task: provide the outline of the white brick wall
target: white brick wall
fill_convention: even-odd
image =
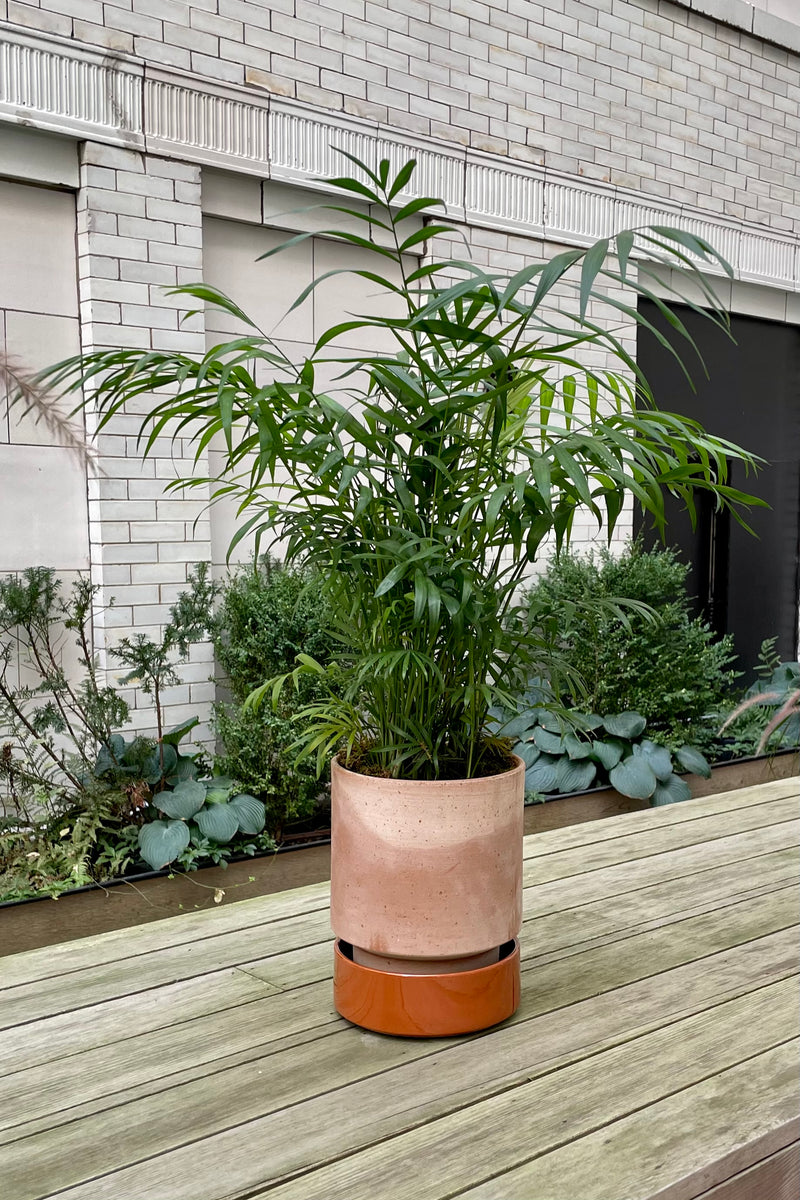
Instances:
[[[203,353],[205,325],[199,316],[181,322],[181,312],[189,306],[179,298],[166,295],[163,289],[202,277],[200,173],[196,167],[132,151],[84,143],[78,207],[78,260],[82,342],[85,350],[124,346]],[[92,574],[107,603],[113,597],[115,606],[100,613],[96,633],[98,651],[105,652],[121,637],[140,632],[157,636],[172,604],[184,586],[190,564],[210,559],[210,529],[203,492],[179,500],[164,496],[168,481],[193,472],[193,454],[183,440],[162,439],[149,461],[142,463],[135,439],[149,402],[144,398],[105,429],[99,438],[99,477],[90,481],[89,522]],[[164,694],[168,725],[194,715],[208,720],[210,694],[206,680],[213,671],[209,646],[198,646],[192,656],[193,680]],[[135,704],[134,727],[152,729],[148,699],[131,689],[127,696]],[[113,659],[105,658],[112,676],[115,672]]]

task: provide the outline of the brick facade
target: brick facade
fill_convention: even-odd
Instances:
[[[130,150],[85,143],[82,152],[78,215],[78,272],[83,350],[123,347],[204,352],[204,324],[201,314],[181,322],[180,298],[168,296],[166,289],[202,277],[200,174],[199,168]],[[96,647],[113,673],[113,661],[103,653],[119,636],[141,633],[157,637],[173,602],[185,585],[188,565],[210,559],[210,520],[204,509],[207,495],[178,498],[163,491],[170,480],[194,472],[193,452],[180,441],[162,440],[145,463],[136,442],[141,417],[129,408],[97,436],[98,475],[89,481],[89,522],[91,573],[106,603],[113,597],[114,605],[98,611],[95,624]],[[184,686],[165,692],[166,723],[174,725],[200,712],[207,719],[214,686],[207,681],[213,668],[209,646],[197,646],[183,672]],[[132,688],[125,698],[145,711],[132,710],[134,727],[151,723],[150,699]],[[147,412],[147,401],[143,399],[137,412]],[[95,414],[86,414],[91,429]]]

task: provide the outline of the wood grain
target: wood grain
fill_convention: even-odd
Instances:
[[[553,1200],[619,1200],[620,1196],[653,1200],[692,1200],[709,1194],[707,1186],[740,1175],[760,1159],[794,1142],[800,1130],[797,1093],[786,1085],[795,1082],[800,1041],[795,1039],[711,1076],[615,1123],[606,1123],[599,1130],[479,1186],[458,1193],[465,1200],[513,1200],[522,1195]],[[744,1200],[777,1200],[771,1191],[763,1190],[757,1173],[750,1175],[750,1190],[740,1193]],[[602,1154],[603,1172],[596,1168]]]
[[[773,1200],[797,1200],[800,1195],[800,1142],[795,1142],[782,1150],[778,1151],[699,1196],[694,1200],[759,1200],[763,1197]]]
[[[316,911],[328,911],[330,883],[319,883],[295,890],[238,902],[232,905],[201,912],[188,913],[138,927],[134,936],[128,928],[0,958],[0,990],[55,977],[62,977],[85,968],[127,959],[145,953],[200,941],[229,932],[260,926]]]
[[[189,1127],[195,1139],[262,1117],[266,1111],[288,1110],[287,1121],[301,1101],[323,1102],[317,1094],[321,1077],[328,1092],[349,1104],[347,1085],[373,1079],[372,1092],[377,1095],[385,1086],[385,1071],[425,1058],[414,1079],[415,1108],[425,1103],[438,1115],[542,1075],[689,1015],[746,993],[753,954],[739,951],[708,964],[692,964],[660,978],[658,987],[646,981],[549,1015],[520,1020],[480,1039],[481,1054],[471,1040],[419,1042],[367,1037],[350,1026],[324,1041],[274,1054],[269,1061],[257,1057],[209,1077],[171,1086],[169,1079],[157,1081],[158,1094],[143,1093],[137,1098],[117,1095],[113,1109],[104,1104],[88,1119],[70,1111],[70,1124],[39,1137],[29,1135],[49,1129],[48,1122],[7,1132],[24,1140],[6,1150],[6,1182],[12,1167],[30,1173],[30,1161],[35,1159],[37,1175],[51,1162],[63,1185],[182,1145]],[[370,1140],[371,1122],[365,1119],[343,1136],[340,1124],[326,1119],[335,1152],[356,1149]],[[757,948],[761,976],[765,986],[784,971],[787,948],[779,941]],[[395,1128],[403,1130],[409,1101],[405,1089],[397,1091]],[[385,1100],[376,1106],[384,1132],[391,1115]]]
[[[376,1196],[394,1200],[438,1200],[486,1178],[487,1142],[493,1157],[511,1169],[533,1153],[553,1150],[566,1139],[573,1140],[754,1057],[790,1038],[796,1029],[793,982],[781,982],[638,1038],[477,1102],[470,1098],[469,1077],[457,1076],[464,1104],[455,1111],[437,1118],[440,1095],[440,1070],[429,1071],[427,1089],[420,1074],[431,1064],[429,1058],[393,1070],[391,1096],[382,1075],[355,1090],[342,1089],[183,1147],[64,1190],[64,1200],[113,1200],[135,1193],[138,1200],[196,1200],[196,1175],[204,1179],[203,1200],[218,1200],[238,1192],[265,1199],[267,1192],[257,1187],[298,1171],[296,1178],[269,1191],[276,1200],[373,1200]],[[339,1158],[342,1139],[366,1127],[371,1146]],[[11,1200],[38,1200],[36,1186],[26,1192],[13,1175],[5,1175]],[[403,1132],[397,1132],[390,1116],[397,1103],[401,1106]],[[29,1155],[21,1165],[24,1188],[33,1169]],[[220,1160],[226,1163],[224,1179],[215,1168]],[[323,1163],[328,1164],[308,1172],[307,1163]],[[264,1149],[260,1155],[251,1153],[256,1144]],[[652,1062],[659,1061],[662,1070],[653,1072]]]
[[[612,820],[576,824],[567,828],[543,832],[526,839],[525,858],[537,857],[579,846],[587,846],[601,841],[612,840],[647,830],[653,830],[676,824],[683,824],[709,816],[731,813],[769,803],[775,799],[793,798],[800,801],[800,780],[794,778],[777,780],[720,794],[692,800],[680,804],[646,809],[616,817]],[[720,828],[724,829],[724,822],[720,821]]]
[[[733,836],[754,830],[764,831],[772,826],[796,821],[799,815],[795,797],[783,797],[763,806],[753,806],[728,813],[723,824],[717,816],[699,817],[691,821],[666,825],[654,830],[646,829],[622,837],[605,839],[592,845],[589,856],[584,845],[525,860],[526,883],[531,876],[538,883],[585,873],[587,869],[598,870],[608,866],[633,860],[639,861],[692,845],[712,846],[717,840],[726,841]]]

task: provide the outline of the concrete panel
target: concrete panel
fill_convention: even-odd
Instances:
[[[800,22],[796,14],[791,21],[773,13],[755,10],[753,21],[753,35],[771,41],[796,53],[800,52]]]
[[[258,257],[285,241],[285,236],[274,231],[216,218],[207,218],[203,224],[204,248],[204,280],[226,293],[267,333],[282,339],[310,341],[312,337],[312,307],[310,299],[287,317],[287,310],[294,299],[312,279],[312,255],[310,239],[265,262],[257,261]],[[248,328],[214,312],[209,324],[232,333],[239,333]]]
[[[8,411],[6,396],[6,390],[2,381],[0,381],[0,444],[8,442],[9,438]],[[5,344],[5,313],[0,309],[0,354],[6,353]]]
[[[89,551],[85,470],[75,455],[63,448],[10,445],[0,445],[0,573],[15,571],[36,565],[46,565],[61,570],[88,569]]]
[[[318,278],[335,269],[345,269],[344,273],[323,281],[314,293],[314,333],[317,338],[330,326],[351,319],[354,315],[389,316],[402,316],[406,312],[402,302],[395,296],[353,273],[360,268],[378,273],[393,282],[399,282],[399,272],[389,260],[351,246],[323,239],[314,239],[314,274]],[[396,344],[392,335],[380,329],[365,332],[344,333],[341,340],[342,345],[352,344],[356,338],[362,350],[393,350]],[[332,351],[339,343],[335,342],[330,345]],[[414,270],[417,264],[413,264],[409,269]]]
[[[202,210],[205,215],[224,218],[257,224],[261,224],[261,181],[256,178],[213,169],[203,169],[201,178],[202,196]]]
[[[79,185],[78,143],[68,138],[27,130],[0,123],[0,175],[30,183],[34,182],[77,189]]]
[[[263,204],[263,220],[266,225],[290,231],[322,232],[333,228],[365,237],[369,235],[370,226],[356,218],[348,218],[344,213],[332,212],[325,206],[329,204],[343,205],[366,214],[369,206],[361,203],[350,194],[327,196],[311,190],[269,180],[262,184]]]
[[[6,352],[11,360],[30,374],[60,360],[80,352],[79,324],[76,318],[10,311],[6,315]],[[9,418],[10,429],[9,440],[18,444],[41,445],[65,444],[64,436],[57,431],[52,431],[33,415],[24,416],[21,407],[11,410]],[[52,407],[63,420],[75,404],[75,397],[64,400],[52,398]],[[78,418],[71,421],[71,427],[80,437],[83,433],[83,420]]]
[[[75,238],[76,220],[74,196],[70,193],[6,182],[0,182],[0,308],[78,317]]]

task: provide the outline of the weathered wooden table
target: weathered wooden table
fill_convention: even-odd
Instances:
[[[380,1037],[346,1025],[331,1009],[327,887],[319,885],[1,959],[0,1198],[22,1200],[57,1195],[64,1200],[477,1200],[690,1200],[796,1200],[798,1192],[797,780],[790,780],[539,835],[526,842],[526,918],[523,933],[523,998],[514,1020],[483,1035],[449,1041],[406,1041]]]

